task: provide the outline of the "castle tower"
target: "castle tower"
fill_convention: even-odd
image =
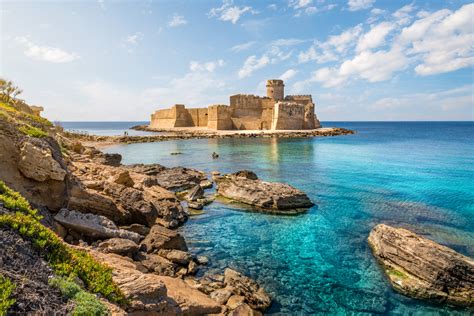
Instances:
[[[283,80],[275,79],[270,79],[272,80],[267,80],[266,89],[267,87],[267,97],[274,99],[275,101],[279,101],[284,99],[284,85]]]

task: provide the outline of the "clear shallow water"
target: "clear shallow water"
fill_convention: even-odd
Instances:
[[[168,166],[185,166],[207,171],[233,172],[242,169],[253,169],[262,179],[289,183],[305,191],[317,205],[304,214],[297,216],[278,216],[246,211],[240,207],[215,202],[207,207],[203,215],[193,216],[181,229],[192,251],[209,256],[211,260],[210,270],[230,266],[245,273],[259,281],[275,299],[269,314],[368,314],[426,315],[469,314],[465,311],[427,304],[407,298],[394,292],[372,256],[366,241],[370,229],[380,222],[409,228],[474,258],[474,122],[439,122],[381,123],[373,122],[339,123],[324,124],[357,130],[357,135],[306,139],[207,139],[124,145],[109,147],[106,151],[122,153],[124,163],[158,163]],[[220,154],[220,159],[212,160],[211,155],[214,151]],[[182,155],[170,156],[170,152],[182,152]]]
[[[91,135],[108,136],[123,136],[125,131],[131,136],[153,135],[154,133],[144,131],[140,131],[132,130],[130,128],[137,125],[142,125],[150,123],[148,122],[109,122],[102,122],[98,121],[96,122],[60,122],[60,125],[69,131],[81,133],[86,133]]]

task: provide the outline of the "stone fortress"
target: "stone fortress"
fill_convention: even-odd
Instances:
[[[167,129],[192,127],[219,130],[307,130],[319,128],[320,124],[314,111],[315,107],[311,95],[290,95],[284,96],[284,81],[275,79],[266,81],[267,97],[262,97],[253,95],[239,94],[230,96],[230,105],[211,105],[206,108],[192,108],[186,109],[184,104],[177,104],[169,109],[158,110],[151,115],[150,129]]]

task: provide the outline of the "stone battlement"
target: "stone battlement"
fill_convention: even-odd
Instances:
[[[192,108],[188,109],[182,104],[176,104],[169,109],[155,111],[151,118],[150,127],[156,129],[180,127],[205,127],[218,130],[291,130],[314,129],[321,126],[314,112],[314,106],[311,95],[292,95],[284,96],[284,81],[277,79],[266,80],[267,96],[259,96],[251,94],[237,94],[230,96],[230,105],[214,104],[204,108]]]

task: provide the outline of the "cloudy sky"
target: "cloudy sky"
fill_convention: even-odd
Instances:
[[[53,120],[147,120],[152,111],[178,103],[194,106],[206,106],[210,104],[228,104],[228,95],[240,93],[265,95],[265,79],[280,78],[286,81],[286,94],[312,94],[317,106],[317,114],[322,121],[341,120],[473,120],[474,102],[474,4],[468,1],[456,0],[419,0],[403,1],[381,0],[357,0],[203,1],[158,0],[154,1],[0,1],[1,22],[0,75],[14,81],[25,90],[23,97],[28,103],[42,105],[46,108],[44,115]]]

